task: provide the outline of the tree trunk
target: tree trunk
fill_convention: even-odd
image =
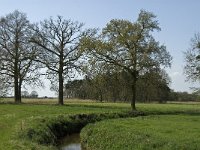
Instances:
[[[21,95],[20,96],[21,93],[21,89],[19,89],[19,83],[20,85],[19,81],[20,82],[18,77],[19,77],[18,65],[17,61],[18,63],[18,57],[15,61],[14,68],[15,66],[14,71],[14,91],[15,103],[21,103],[21,97],[20,99]]]
[[[59,97],[58,103],[59,105],[63,105],[64,104],[63,99],[63,77],[62,73],[59,73],[59,94],[58,99]]]
[[[136,103],[136,88],[137,76],[137,72],[135,71],[132,75],[133,79],[131,87],[132,89],[132,94],[131,105],[132,111],[136,110],[135,101]]]
[[[14,81],[14,95],[15,103],[20,103],[19,96],[19,91],[18,84],[19,86],[18,79],[18,78],[15,74]]]
[[[136,110],[135,101],[136,103],[136,82],[135,80],[132,84],[132,93],[131,106],[132,110]]]
[[[64,83],[63,74],[63,65],[64,67],[63,60],[64,62],[63,57],[63,50],[60,55],[60,56],[59,60],[60,58],[59,63],[59,90],[58,103],[59,105],[63,105],[64,104],[63,97],[63,81]],[[61,48],[62,50],[64,49],[62,48]]]
[[[18,87],[18,95],[19,103],[21,103],[21,89],[22,81],[20,79]]]
[[[18,103],[21,103],[21,87],[18,87]]]
[[[99,91],[100,97],[100,102],[103,102],[103,93],[100,89]]]

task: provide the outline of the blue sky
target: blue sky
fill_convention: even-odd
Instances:
[[[167,46],[167,49],[173,57],[173,63],[171,69],[167,69],[167,71],[172,80],[170,87],[177,91],[189,91],[189,88],[196,85],[191,83],[185,82],[185,78],[183,74],[184,59],[183,58],[183,52],[187,50],[190,46],[190,40],[196,32],[200,32],[200,20],[199,16],[200,12],[200,0],[55,0],[19,0],[15,1],[11,0],[0,0],[0,16],[5,15],[17,9],[18,10],[27,13],[28,18],[32,22],[37,22],[50,17],[60,15],[66,19],[70,19],[81,22],[85,23],[85,27],[90,27],[101,28],[105,26],[111,19],[127,19],[131,21],[135,21],[137,17],[140,10],[143,9],[152,12],[156,15],[159,22],[162,30],[155,34],[155,38]],[[40,96],[54,96],[53,92],[49,91],[47,86],[45,89],[38,90]]]

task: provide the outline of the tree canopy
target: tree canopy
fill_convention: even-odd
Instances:
[[[111,20],[101,32],[96,36],[92,38],[85,38],[83,41],[83,48],[87,50],[90,56],[91,62],[100,62],[105,63],[109,66],[114,66],[129,73],[132,77],[130,82],[132,83],[132,99],[131,103],[132,109],[135,109],[136,87],[136,83],[139,77],[143,74],[152,70],[158,70],[162,67],[170,67],[172,58],[164,45],[162,45],[157,41],[154,38],[152,34],[154,31],[158,31],[161,29],[158,25],[158,21],[156,20],[156,16],[152,13],[142,10],[141,11],[137,19],[134,23],[127,20],[121,20],[117,19]]]
[[[78,22],[74,22],[70,20],[66,20],[62,17],[58,15],[57,19],[50,18],[50,19],[42,21],[39,26],[34,27],[35,33],[36,34],[32,37],[31,42],[37,46],[40,47],[40,52],[38,56],[37,57],[37,61],[41,63],[47,68],[47,73],[46,71],[47,78],[51,80],[52,85],[52,89],[56,90],[58,92],[59,98],[59,104],[63,105],[63,84],[66,79],[71,77],[71,75],[74,75],[75,71],[79,69],[81,64],[80,59],[82,55],[82,53],[79,49],[79,41],[83,36],[87,35],[87,32],[83,30],[83,24]]]
[[[31,84],[33,83],[37,83],[39,74],[37,72],[39,68],[35,62],[36,61],[34,61],[37,55],[37,50],[35,46],[29,42],[31,37],[33,36],[33,32],[31,28],[31,25],[28,20],[26,14],[22,13],[18,11],[14,11],[14,12],[0,18],[0,71],[1,77],[6,77],[3,79],[8,79],[9,77],[9,84],[12,88],[14,85],[15,101],[15,102],[20,103],[21,101],[21,88],[23,83],[27,83]]]

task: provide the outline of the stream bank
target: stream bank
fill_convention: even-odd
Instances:
[[[59,147],[59,142],[67,136],[76,133],[80,133],[81,129],[90,123],[94,123],[100,121],[110,119],[133,117],[144,115],[144,113],[140,112],[122,112],[118,113],[112,113],[92,114],[82,114],[68,115],[64,115],[52,116],[44,118],[43,117],[35,118],[31,118],[31,121],[29,125],[18,134],[19,136],[17,137],[22,138],[37,144],[47,146],[55,146]]]

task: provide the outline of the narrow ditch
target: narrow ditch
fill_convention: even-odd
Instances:
[[[109,119],[123,118],[132,117],[142,116],[146,114],[139,112],[122,112],[120,113],[113,113],[91,114],[78,114],[70,116],[64,116],[62,115],[51,118],[52,117],[42,118],[37,118],[33,121],[34,125],[29,127],[24,130],[19,134],[19,138],[24,138],[33,142],[37,143],[41,145],[52,145],[57,146],[58,149],[63,150],[83,150],[83,148],[81,148],[80,137],[80,133],[81,129],[87,125],[87,124]]]
[[[80,130],[79,133],[73,133],[72,131],[72,134],[66,136],[60,140],[58,148],[60,150],[86,150],[81,146],[80,133],[82,128],[89,123],[94,123],[102,120],[109,119],[119,118],[134,117],[145,115],[144,114],[140,112],[138,113],[131,113],[113,114],[115,115],[107,114],[99,114],[100,116],[96,115],[98,116],[94,115],[94,116],[90,114],[88,115],[77,115],[72,117],[74,121],[75,120],[78,118],[79,118],[78,121],[81,117],[82,122],[84,120],[88,123],[84,123],[84,125],[78,130]]]
[[[78,133],[74,133],[76,134],[72,134],[68,136],[67,136],[60,141],[59,150],[83,150],[83,148],[81,146],[80,138],[80,134]]]

